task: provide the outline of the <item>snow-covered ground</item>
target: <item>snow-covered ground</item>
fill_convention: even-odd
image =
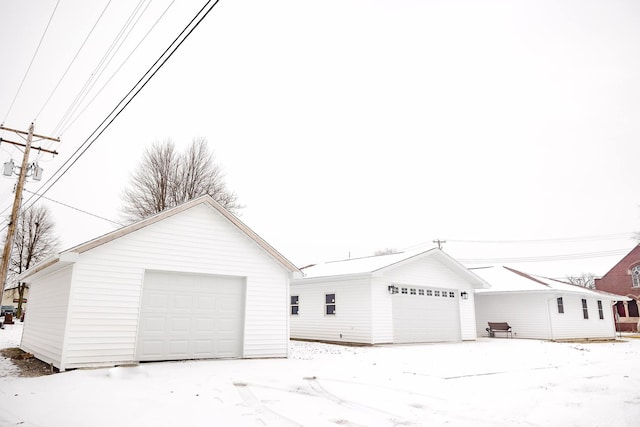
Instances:
[[[575,344],[500,338],[453,344],[401,345],[369,347],[349,347],[315,343],[291,342],[289,359],[227,360],[152,363],[136,366],[72,371],[38,378],[19,378],[10,361],[0,361],[0,426],[42,427],[157,426],[441,426],[640,426],[640,340],[628,336],[616,342]],[[17,324],[0,331],[0,347],[9,347],[18,345],[22,324]]]

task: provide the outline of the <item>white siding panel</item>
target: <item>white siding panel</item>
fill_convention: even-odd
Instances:
[[[109,364],[134,361],[142,282],[145,269],[246,277],[246,305],[243,357],[286,357],[288,341],[287,320],[287,302],[288,272],[253,241],[209,206],[197,206],[189,210],[173,216],[81,254],[77,263],[71,300],[73,307],[69,318],[67,355],[68,367],[92,366],[100,363]],[[87,330],[92,331],[98,342],[88,341]]]
[[[433,257],[423,257],[391,269],[384,273],[385,277],[392,282],[397,282],[409,285],[428,287],[454,289],[470,289],[471,285],[466,280]]]
[[[48,275],[30,286],[29,303],[29,311],[25,317],[22,340],[20,347],[25,351],[33,354],[39,359],[52,364],[60,370],[64,370],[63,352],[64,334],[67,319],[69,295],[69,287],[73,271],[71,265]]]
[[[376,344],[381,343],[393,343],[393,320],[392,322],[393,311],[392,304],[393,300],[393,296],[389,294],[388,289],[390,282],[383,278],[374,278],[372,280],[371,294],[372,338],[372,343]]]
[[[475,297],[473,290],[473,289],[466,290],[468,296],[466,300],[459,297],[461,293],[458,293],[459,301],[461,335],[463,341],[475,340],[477,336],[476,327]]]
[[[373,340],[371,326],[371,287],[369,278],[361,278],[359,279],[308,283],[304,281],[293,282],[291,288],[291,295],[299,296],[299,314],[290,316],[291,338],[331,341],[339,341],[371,344]],[[336,315],[325,315],[325,294],[335,294]]]
[[[510,294],[476,294],[477,336],[487,336],[486,328],[488,327],[488,322],[507,322],[512,327],[513,337],[522,338],[550,339],[551,335],[549,327],[549,314],[546,308],[547,293],[543,295],[529,294],[524,295]]]
[[[600,319],[597,304],[597,299],[593,298],[586,298],[588,311],[588,319],[584,319],[582,305],[582,297],[568,294],[564,294],[563,298],[564,314],[559,314],[557,308],[557,302],[556,298],[552,298],[548,301],[551,320],[553,327],[553,339],[596,338],[615,338],[615,328],[610,301],[606,300],[602,300],[603,314],[604,319]]]

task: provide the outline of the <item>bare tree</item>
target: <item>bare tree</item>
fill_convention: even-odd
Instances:
[[[39,262],[54,254],[59,249],[59,241],[54,232],[54,223],[49,209],[43,205],[34,205],[22,213],[18,219],[9,266],[9,281],[15,282],[15,277]],[[22,314],[22,307],[26,283],[20,282],[14,288],[14,296],[17,289],[18,306],[16,314],[19,318]]]
[[[143,158],[136,171],[131,175],[129,185],[123,192],[123,213],[127,221],[132,222],[142,219],[183,203],[194,198],[207,194],[228,210],[235,213],[243,207],[238,203],[237,196],[234,192],[228,190],[224,181],[224,174],[220,165],[215,162],[214,155],[209,149],[205,138],[194,139],[184,154],[180,155],[176,151],[174,143],[169,139],[161,143],[156,142],[144,152]]]
[[[574,276],[566,276],[565,278],[568,283],[590,289],[595,289],[595,280],[596,276],[591,273],[581,273],[580,275]]]
[[[374,252],[374,256],[387,255],[397,253],[397,250],[394,248],[387,248],[383,249],[377,250]]]

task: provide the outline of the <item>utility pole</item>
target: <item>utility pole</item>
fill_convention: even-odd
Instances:
[[[7,235],[2,256],[2,263],[0,266],[0,284],[3,286],[1,290],[3,295],[6,280],[8,273],[8,269],[15,232],[22,200],[22,194],[28,170],[30,169],[29,162],[29,156],[31,149],[33,137],[59,142],[60,138],[55,138],[34,134],[34,123],[31,123],[27,132],[9,128],[0,125],[0,130],[10,131],[15,133],[23,139],[22,135],[26,135],[26,139],[25,143],[19,143],[0,138],[0,143],[4,142],[19,146],[24,147],[24,153],[18,176],[18,181],[15,190],[15,195],[9,224],[7,228]],[[59,153],[39,147],[34,147],[36,150],[53,154]],[[34,173],[39,173],[40,169],[34,163],[33,168]],[[12,171],[3,170],[4,174],[10,176]]]
[[[434,242],[432,243],[437,243],[438,247],[438,249],[442,249],[442,244],[446,243],[446,240],[443,240],[437,239],[432,241]]]

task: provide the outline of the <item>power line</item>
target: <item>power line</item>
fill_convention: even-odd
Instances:
[[[136,15],[137,15],[145,0],[139,0],[139,2],[120,29],[118,33],[107,50],[102,57],[70,105],[65,112],[53,131],[53,133],[58,133],[59,129],[61,129],[64,123],[67,122],[84,100],[95,83],[109,63],[121,45],[114,51],[115,46],[119,43],[127,29],[130,25]],[[107,58],[111,55],[111,59]]]
[[[208,0],[172,42],[149,68],[130,90],[76,150],[50,178],[45,182],[41,188],[48,186],[45,190],[41,191],[39,195],[32,204],[49,191],[67,172],[124,110],[172,56],[175,52],[200,24],[204,19],[219,2],[221,0]],[[34,198],[33,196],[26,202],[29,203]],[[53,179],[56,174],[60,174],[57,178]]]
[[[457,259],[458,261],[464,264],[476,264],[489,263],[493,264],[502,263],[513,263],[536,262],[545,262],[560,261],[584,259],[619,256],[628,253],[629,249],[620,249],[604,251],[592,252],[569,254],[541,256],[498,258]]]
[[[120,226],[124,226],[124,224],[120,223],[98,215],[78,208],[62,202],[52,199],[42,195],[39,195],[41,199],[42,198],[65,207],[69,208],[90,216],[103,220],[115,225]],[[34,192],[24,189],[25,192],[36,195],[38,194]]]
[[[68,122],[60,131],[61,134],[64,134],[82,115],[102,92],[137,50],[156,26],[162,19],[168,11],[171,6],[176,2],[172,0],[162,13],[156,20],[146,33],[119,66],[111,75],[103,85],[93,97],[75,117],[72,121]]]
[[[80,53],[100,21],[104,15],[107,9],[111,3],[111,0],[109,0],[103,9],[98,18],[85,38],[67,67],[50,94],[36,115],[36,119],[42,112],[48,103],[59,87],[61,83],[64,79]]]
[[[3,124],[6,121],[22,88],[32,66],[47,32],[57,9],[60,2],[60,0],[58,0],[54,8],[34,53],[29,64],[29,65],[15,94],[7,112],[3,120]]]

